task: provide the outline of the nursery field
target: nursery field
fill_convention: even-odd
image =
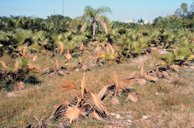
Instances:
[[[45,19],[28,17],[0,17],[0,123],[0,127],[13,128],[19,128],[23,127],[30,128],[78,128],[90,127],[99,128],[156,127],[167,127],[171,128],[176,127],[187,128],[194,127],[194,38],[194,20],[193,13],[186,16],[176,15],[156,18],[152,24],[136,23],[125,23],[117,21],[110,21],[104,14],[111,12],[110,8],[106,7],[102,7],[97,9],[87,6],[85,8],[83,16],[76,18],[65,17],[60,15],[54,15],[50,16]]]

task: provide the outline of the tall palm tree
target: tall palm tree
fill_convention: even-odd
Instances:
[[[86,23],[89,22],[93,24],[91,24],[92,26],[92,34],[94,38],[95,36],[97,27],[99,27],[100,23],[101,25],[104,29],[106,34],[108,34],[108,30],[107,25],[105,21],[106,17],[105,19],[105,16],[102,15],[109,12],[110,13],[111,13],[111,9],[107,7],[101,7],[97,9],[95,9],[89,6],[86,6],[84,10],[84,14],[83,17],[86,22],[84,24],[81,29],[83,32],[84,30],[83,28],[87,29],[86,28]]]

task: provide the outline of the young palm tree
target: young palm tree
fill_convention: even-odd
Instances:
[[[107,7],[101,7],[97,9],[95,9],[89,6],[86,6],[85,8],[83,17],[85,21],[85,23],[82,27],[82,32],[83,30],[83,26],[86,30],[86,23],[89,22],[91,23],[92,27],[92,33],[93,37],[95,37],[97,26],[98,28],[100,24],[101,24],[106,33],[107,34],[108,34],[108,30],[107,25],[105,21],[105,17],[101,14],[104,14],[108,12],[111,12],[111,9]]]

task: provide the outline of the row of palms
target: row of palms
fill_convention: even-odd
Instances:
[[[60,53],[62,56],[65,52],[68,53],[72,53],[76,52],[79,47],[84,45],[88,47],[91,42],[98,42],[98,44],[105,44],[106,48],[112,49],[107,51],[117,51],[99,55],[99,59],[114,60],[118,57],[134,57],[151,52],[153,48],[157,47],[160,50],[166,49],[167,54],[161,55],[161,59],[167,64],[171,64],[177,62],[183,62],[187,60],[192,60],[194,50],[193,39],[193,30],[184,27],[178,28],[168,28],[168,26],[164,26],[160,28],[161,22],[155,22],[154,24],[148,25],[128,24],[120,22],[113,22],[111,23],[107,17],[102,14],[104,14],[111,11],[108,7],[103,7],[96,9],[87,6],[84,11],[84,15],[80,17],[73,19],[68,17],[64,17],[59,15],[51,16],[46,19],[23,17],[9,17],[11,18],[3,17],[0,18],[1,22],[0,23],[1,28],[0,35],[0,52],[2,57],[5,54],[11,55],[15,57],[25,56],[26,52],[30,53],[37,52],[45,53],[45,52],[50,51],[53,53]],[[170,23],[172,19],[168,19],[168,16],[165,20],[170,24]],[[182,19],[182,21],[187,20],[189,19]],[[192,21],[191,19],[188,21]],[[175,24],[173,22],[171,24]]]

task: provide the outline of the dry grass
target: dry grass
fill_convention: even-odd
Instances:
[[[120,114],[121,118],[116,118],[114,115],[106,121],[97,121],[91,118],[83,120],[79,119],[76,123],[72,123],[72,127],[80,128],[85,127],[101,128],[105,127],[110,128],[111,126],[120,127],[127,127],[127,125],[131,127],[181,127],[185,128],[194,126],[194,106],[193,102],[194,98],[194,94],[193,90],[194,88],[192,79],[194,75],[192,72],[187,69],[182,69],[185,71],[180,71],[178,75],[172,81],[160,80],[156,83],[148,83],[143,86],[135,86],[135,90],[139,95],[139,99],[136,103],[134,102],[126,101],[127,94],[117,98],[120,102],[116,105],[112,105],[111,101],[112,97],[105,99],[105,105],[110,113]],[[36,116],[39,120],[49,118],[58,105],[68,100],[69,101],[74,98],[77,94],[81,94],[80,88],[83,72],[74,72],[76,71],[62,77],[56,75],[41,77],[43,81],[40,85],[28,88],[26,92],[17,97],[6,97],[7,92],[3,91],[0,92],[0,127],[22,127],[32,123],[37,123],[35,118]],[[85,73],[86,80],[85,83],[85,87],[95,93],[99,92],[103,86],[115,82],[113,75],[114,71],[116,73],[119,81],[126,78],[135,71],[140,71],[140,66],[135,66],[140,63],[140,61],[144,63],[146,70],[150,69],[151,61],[152,57],[147,57],[146,61],[143,59],[137,60],[136,64],[131,64],[127,63],[123,64],[107,64],[102,67],[95,67],[90,71]],[[46,57],[40,56],[37,61],[40,67],[54,66],[55,58],[50,59]],[[66,81],[73,81],[76,87],[64,91],[63,87]],[[56,56],[60,64],[62,64],[64,57]],[[127,122],[130,118],[131,123]]]

